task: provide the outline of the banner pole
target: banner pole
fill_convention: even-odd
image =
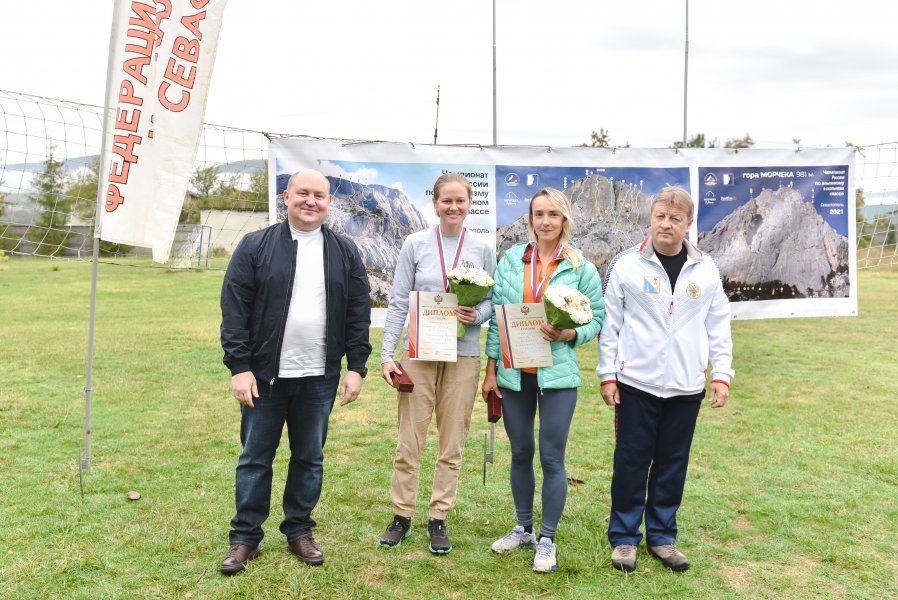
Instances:
[[[493,118],[492,143],[493,147],[497,145],[497,102],[496,65],[497,61],[496,56],[496,0],[492,0],[492,80],[493,96],[492,100]]]
[[[688,61],[689,39],[689,0],[685,0],[685,40],[684,63],[684,96],[683,129],[683,148],[686,148],[687,140],[687,119],[688,97]]]
[[[85,430],[84,453],[81,459],[81,470],[91,469],[92,451],[92,373],[95,335],[99,248],[101,236],[101,219],[104,202],[104,193],[102,184],[105,179],[105,166],[108,161],[107,138],[108,133],[109,91],[113,77],[113,64],[114,50],[117,39],[115,33],[115,24],[119,16],[120,2],[113,2],[113,14],[110,26],[110,37],[107,64],[107,70],[99,168],[97,198],[95,210],[92,258],[92,272],[85,385],[84,389],[85,411]]]
[[[496,0],[492,1],[492,32],[493,36],[492,45],[492,55],[493,67],[492,71],[493,81],[493,121],[492,144],[495,148],[497,144],[497,95],[496,74],[497,68],[496,61]],[[495,447],[495,424],[490,422],[490,432],[489,436],[490,442],[490,461],[491,463]],[[486,465],[484,462],[484,485],[486,474]]]
[[[84,389],[85,409],[85,453],[81,461],[82,470],[91,470],[92,446],[91,440],[92,430],[91,420],[92,398],[92,371],[96,314],[96,297],[98,274],[99,236],[95,233],[93,244],[91,291],[90,304],[87,359],[85,385]],[[95,221],[95,232],[98,228]],[[99,211],[96,216],[99,220]]]

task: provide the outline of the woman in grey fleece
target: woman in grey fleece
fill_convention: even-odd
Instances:
[[[446,555],[453,548],[444,522],[456,498],[459,472],[480,373],[480,325],[489,320],[492,310],[490,295],[475,307],[457,307],[456,318],[468,327],[466,335],[457,342],[457,362],[409,360],[407,334],[401,361],[394,361],[394,354],[406,319],[410,291],[449,292],[446,274],[456,266],[478,267],[492,275],[496,266],[495,251],[491,245],[466,231],[463,225],[472,201],[472,188],[466,178],[456,173],[445,173],[436,180],[433,190],[433,205],[439,219],[439,225],[408,236],[403,244],[397,264],[384,329],[381,360],[383,378],[392,386],[394,376],[405,370],[414,383],[413,392],[398,392],[398,440],[393,466],[391,493],[394,517],[379,542],[382,547],[395,548],[412,533],[411,522],[418,492],[420,460],[430,422],[435,412],[439,443],[429,510],[428,536],[430,552]]]

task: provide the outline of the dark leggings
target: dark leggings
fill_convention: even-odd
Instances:
[[[539,449],[543,475],[542,498],[542,521],[539,535],[553,538],[565,505],[568,487],[565,466],[565,450],[571,422],[576,405],[577,388],[555,389],[538,389],[536,374],[521,373],[521,392],[501,388],[504,426],[510,441],[512,457],[510,475],[511,486],[518,523],[523,526],[533,526],[533,504],[535,489],[535,476],[533,466],[535,451],[534,426],[537,407],[539,411]]]

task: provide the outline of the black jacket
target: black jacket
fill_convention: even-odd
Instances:
[[[224,362],[233,375],[251,370],[256,379],[273,385],[277,377],[281,350],[294,279],[297,247],[291,235],[288,222],[284,222],[246,235],[234,251],[223,282],[221,297],[221,342],[224,353]],[[363,262],[354,243],[322,225],[324,240],[324,275],[326,291],[326,352],[325,377],[331,377],[340,374],[342,357],[346,354],[348,370],[363,369],[371,351],[369,340],[370,308],[369,285]]]

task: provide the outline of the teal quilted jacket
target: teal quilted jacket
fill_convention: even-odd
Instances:
[[[563,284],[577,289],[590,298],[594,320],[575,329],[577,338],[571,342],[552,342],[553,367],[539,367],[537,374],[539,387],[550,389],[576,388],[582,385],[576,351],[576,347],[596,338],[602,327],[605,312],[601,289],[601,280],[597,270],[578,250],[580,265],[575,273],[569,261],[565,259],[559,263],[548,284]],[[516,391],[520,391],[520,369],[505,368],[502,362],[495,310],[495,306],[501,304],[518,304],[523,302],[524,273],[525,265],[522,259],[528,243],[519,243],[507,250],[500,261],[494,276],[495,283],[492,300],[494,308],[490,323],[486,345],[486,355],[498,362],[498,386]]]

